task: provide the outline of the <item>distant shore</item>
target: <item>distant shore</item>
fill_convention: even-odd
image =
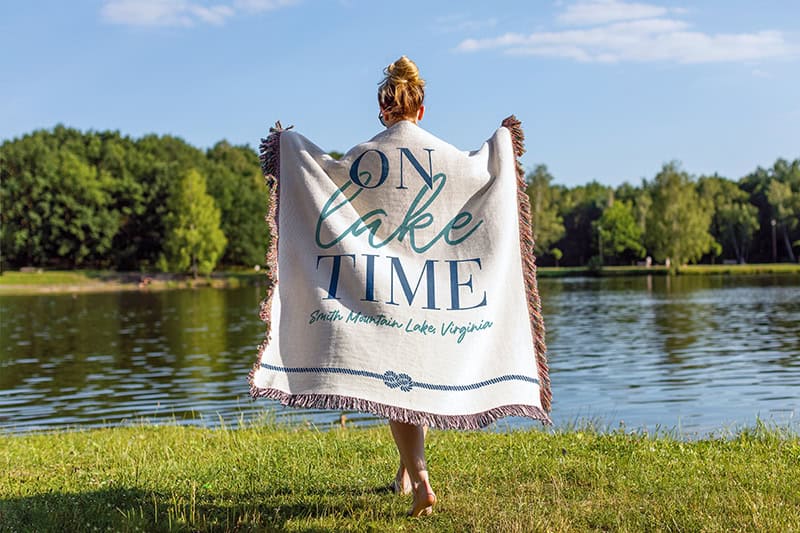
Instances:
[[[206,287],[219,288],[234,288],[242,286],[265,286],[268,282],[264,271],[222,271],[193,279],[190,275],[162,273],[122,272],[107,270],[60,270],[26,269],[26,271],[8,270],[0,274],[0,295],[21,294],[124,291],[150,291]],[[588,267],[540,267],[537,274],[541,278],[585,277],[657,276],[678,275],[752,275],[781,274],[800,275],[800,264],[782,263],[771,264],[691,265],[669,269],[663,266],[644,267],[638,266],[611,266],[595,269]]]
[[[588,267],[541,267],[537,270],[539,278],[582,277],[610,277],[655,275],[655,276],[678,275],[750,275],[773,274],[793,274],[800,275],[800,264],[788,263],[766,263],[764,264],[747,264],[687,265],[679,267],[669,268],[662,265],[648,267],[640,266],[608,266],[595,269]]]
[[[120,272],[108,270],[49,270],[38,269],[25,271],[5,271],[0,277],[0,295],[10,294],[60,293],[83,292],[135,291],[151,291],[207,287],[220,288],[234,288],[242,286],[266,286],[267,279],[264,271],[226,271],[213,273],[209,276],[199,276],[196,280],[190,275],[164,273]]]

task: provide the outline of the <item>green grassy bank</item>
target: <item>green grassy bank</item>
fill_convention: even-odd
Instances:
[[[260,285],[266,283],[265,273],[250,270],[216,272],[211,275],[194,279],[190,276],[174,274],[152,274],[133,272],[119,272],[104,270],[75,270],[71,271],[41,270],[32,272],[6,271],[0,276],[0,295],[7,294],[75,292],[130,290],[155,290],[200,287],[230,288],[245,285]],[[648,268],[635,266],[609,266],[598,270],[587,267],[539,267],[538,272],[539,278],[554,278],[584,276],[698,275],[739,275],[784,274],[800,275],[800,264],[776,263],[770,264],[722,265],[691,265],[670,269],[660,266]]]
[[[391,494],[384,489],[396,469],[396,452],[387,427],[327,431],[283,429],[271,426],[216,430],[174,426],[144,426],[40,435],[0,436],[0,531],[165,531],[169,530],[406,531],[707,531],[793,531],[800,525],[800,438],[786,430],[759,428],[744,431],[732,438],[685,442],[664,436],[572,430],[552,435],[539,430],[502,433],[430,431],[428,449],[429,469],[440,500],[432,516],[420,519],[405,518],[410,498]]]
[[[786,263],[775,263],[771,264],[755,264],[733,265],[688,265],[677,268],[677,273],[681,275],[710,275],[723,274],[727,275],[746,274],[800,274],[800,264]]]
[[[154,273],[120,272],[105,270],[38,270],[36,271],[5,271],[0,278],[0,294],[88,292],[132,290],[157,290],[202,287],[231,288],[243,285],[257,285],[266,284],[265,272],[245,271],[232,271],[216,272],[209,276],[201,276],[194,280],[190,275]]]
[[[588,267],[538,267],[538,274],[540,278],[583,276],[613,277],[620,276],[665,275],[749,275],[772,274],[791,274],[800,275],[800,264],[788,263],[772,263],[770,264],[698,265],[688,265],[668,269],[663,266],[644,267],[634,266],[608,266],[597,269],[592,269]]]

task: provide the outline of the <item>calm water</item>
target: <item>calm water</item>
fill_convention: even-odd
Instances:
[[[800,417],[800,276],[760,276],[542,280],[554,397],[553,418],[558,426],[589,419],[603,426],[675,430],[686,436],[715,433],[755,423],[757,417],[782,424],[797,424]],[[264,288],[244,288],[232,290],[211,289],[66,295],[0,296],[0,431],[13,432],[76,426],[95,426],[140,421],[213,425],[231,425],[265,416],[297,422],[308,421],[323,425],[339,421],[339,412],[287,410],[268,400],[250,401],[246,379],[264,330],[256,311]],[[360,425],[378,422],[368,415],[347,414]],[[506,419],[502,427],[531,424],[524,419]]]

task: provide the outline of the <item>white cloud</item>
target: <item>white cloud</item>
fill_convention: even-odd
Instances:
[[[668,14],[669,10],[663,7],[649,4],[637,3],[628,3],[615,0],[584,0],[568,6],[557,18],[559,22],[572,25],[590,25],[601,24],[618,21],[660,17]]]
[[[233,4],[225,3],[210,5],[206,2],[183,0],[105,0],[101,10],[101,17],[110,23],[134,26],[181,26],[188,27],[203,23],[207,24],[220,25],[224,23],[239,11],[256,12],[266,11],[294,4],[298,0],[235,0]]]
[[[269,11],[296,4],[300,0],[236,0],[234,4],[237,9],[241,9],[252,12],[258,12]]]
[[[189,12],[199,20],[203,22],[214,24],[222,24],[227,18],[232,16],[234,13],[233,9],[228,6],[221,5],[208,7],[205,7],[197,5],[189,5]]]
[[[591,23],[592,27],[555,31],[541,31],[528,34],[510,33],[483,39],[465,39],[456,47],[458,51],[469,52],[496,48],[508,54],[563,58],[584,62],[648,62],[659,61],[683,63],[700,63],[746,61],[794,56],[798,54],[798,48],[788,42],[781,31],[765,30],[752,33],[710,34],[690,29],[690,25],[685,21],[663,16],[669,10],[648,4],[628,4],[612,0],[582,1],[567,7],[558,17],[561,21]],[[609,9],[605,15],[588,7],[599,9],[600,5]]]

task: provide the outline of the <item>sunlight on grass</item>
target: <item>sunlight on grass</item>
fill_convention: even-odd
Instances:
[[[795,484],[800,475],[800,439],[795,431],[760,424],[730,437],[687,442],[669,436],[620,431],[601,433],[588,426],[552,431],[468,432],[430,431],[428,447],[429,468],[440,502],[431,518],[411,521],[404,516],[409,500],[384,490],[397,465],[396,451],[387,427],[320,431],[314,427],[298,429],[270,424],[247,424],[238,430],[146,425],[87,431],[0,437],[0,523],[11,530],[51,531],[98,530],[336,530],[524,531],[645,530],[787,530],[800,522],[800,497]]]

